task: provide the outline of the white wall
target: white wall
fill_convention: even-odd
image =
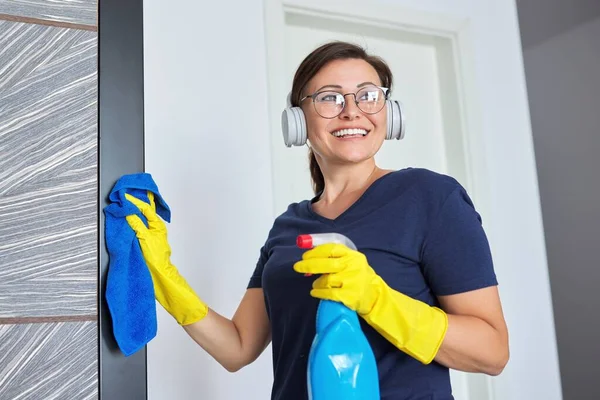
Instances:
[[[242,295],[274,216],[272,210],[271,162],[269,152],[266,61],[262,2],[236,1],[204,3],[190,0],[172,1],[145,0],[146,171],[152,173],[173,210],[173,221],[169,229],[174,262],[203,299],[224,315],[231,316]],[[477,86],[475,92],[488,106],[511,111],[506,114],[485,110],[475,117],[481,125],[487,174],[495,184],[489,190],[485,219],[492,225],[489,233],[499,269],[503,299],[511,332],[512,360],[504,374],[493,380],[499,400],[560,399],[552,317],[537,187],[522,68],[514,3],[461,0],[450,2],[435,0],[379,0],[427,10],[470,15],[473,30],[483,32],[491,25],[501,29],[475,38]],[[269,399],[272,376],[270,347],[257,362],[235,374],[227,373],[188,338],[169,316],[159,306],[159,335],[148,345],[149,400],[204,398],[218,400],[245,398]],[[514,219],[499,218],[507,209],[514,210]],[[501,65],[508,79],[497,73],[497,65]],[[493,24],[498,17],[508,22],[502,25]],[[508,155],[516,157],[516,162],[507,162]]]
[[[266,76],[261,3],[248,1],[220,2],[181,1],[146,0],[144,4],[145,68],[146,171],[151,173],[172,209],[173,219],[169,227],[174,263],[202,298],[215,310],[230,317],[241,298],[273,219],[270,163],[267,119]],[[185,399],[247,399],[250,392],[255,399],[269,399],[272,378],[270,347],[259,361],[235,374],[230,374],[203,352],[159,306],[159,335],[148,345],[148,383],[150,400]]]

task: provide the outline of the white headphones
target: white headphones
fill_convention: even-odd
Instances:
[[[287,147],[296,146],[303,146],[307,140],[307,133],[306,120],[301,107],[291,107],[291,92],[287,98],[287,108],[283,110],[281,119],[282,129],[285,144]],[[386,140],[396,139],[399,140],[404,138],[406,126],[405,117],[400,102],[393,100],[386,100],[387,114],[387,127]]]

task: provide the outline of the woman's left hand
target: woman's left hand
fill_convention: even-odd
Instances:
[[[294,270],[299,273],[322,274],[313,284],[313,288],[310,293],[313,297],[341,302],[349,308],[362,315],[369,314],[379,295],[382,280],[369,265],[366,257],[363,253],[353,250],[342,244],[332,243],[320,245],[304,253],[301,261],[294,264]]]
[[[447,315],[441,309],[412,298],[390,288],[382,278],[370,267],[364,254],[350,249],[342,244],[324,244],[305,252],[302,260],[294,264],[294,270],[301,273],[324,274],[314,281],[311,295],[318,298],[340,302],[358,313],[370,325],[395,346],[425,364],[430,363],[438,352],[445,335],[448,325]]]

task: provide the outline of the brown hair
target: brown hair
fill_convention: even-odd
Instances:
[[[323,45],[317,48],[306,57],[299,66],[294,76],[291,93],[291,102],[292,106],[300,106],[300,100],[309,81],[327,64],[335,60],[354,59],[360,59],[365,61],[371,65],[376,71],[381,81],[382,86],[392,89],[392,73],[386,62],[379,57],[368,54],[365,49],[357,45],[350,43],[338,41],[334,41]],[[324,177],[312,149],[309,152],[309,165],[313,186],[313,190],[316,195],[323,191],[324,187]]]

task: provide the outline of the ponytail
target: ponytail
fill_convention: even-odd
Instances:
[[[312,181],[313,185],[313,190],[316,195],[320,193],[324,190],[325,183],[323,174],[317,162],[315,155],[311,149],[309,149],[309,167]]]

